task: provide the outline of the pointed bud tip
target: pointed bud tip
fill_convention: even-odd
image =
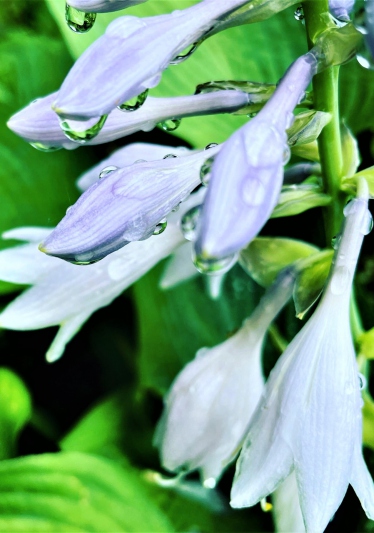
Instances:
[[[48,255],[49,253],[46,247],[45,248],[45,243],[43,242],[41,243],[40,243],[38,247],[39,251],[40,251]]]

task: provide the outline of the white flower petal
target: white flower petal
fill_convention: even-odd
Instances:
[[[0,251],[0,279],[4,281],[21,284],[31,284],[54,268],[58,267],[59,263],[58,259],[47,256],[39,251],[35,243],[30,243],[5,249]]]
[[[7,231],[2,234],[2,239],[13,239],[22,241],[39,243],[51,232],[53,228],[41,227],[36,227],[28,226],[26,227],[21,227],[12,229]]]
[[[273,511],[273,517],[275,524],[275,529],[277,533],[305,533],[305,528],[299,502],[298,490],[295,473],[293,471],[276,490],[272,495]]]
[[[374,520],[374,485],[372,477],[368,469],[363,456],[361,446],[361,432],[358,436],[357,442],[353,456],[352,472],[351,474],[350,483],[355,491],[366,514],[369,519]]]
[[[50,363],[57,361],[63,354],[65,349],[66,344],[72,339],[89,317],[91,314],[83,313],[82,314],[73,316],[73,317],[62,324],[59,329],[46,354],[46,360]]]

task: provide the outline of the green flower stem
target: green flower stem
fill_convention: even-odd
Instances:
[[[330,113],[332,117],[331,121],[324,128],[318,139],[318,144],[325,192],[333,198],[330,205],[324,207],[326,240],[329,246],[333,236],[339,233],[343,216],[343,210],[345,202],[345,195],[340,190],[343,167],[343,159],[341,147],[338,90],[339,67],[330,67],[314,77],[313,84],[315,109]],[[309,47],[312,48],[316,37],[327,28],[325,19],[322,14],[328,12],[328,0],[310,0],[303,3]]]

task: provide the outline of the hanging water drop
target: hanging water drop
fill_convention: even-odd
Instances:
[[[212,166],[214,161],[213,157],[206,159],[200,169],[200,179],[203,186],[208,186],[211,175]]]
[[[203,41],[197,41],[189,46],[189,47],[180,54],[176,56],[173,60],[171,60],[169,64],[172,65],[177,65],[181,63],[190,57],[197,49],[201,43]]]
[[[70,140],[78,143],[83,144],[89,141],[98,135],[103,127],[108,116],[103,114],[95,124],[84,130],[77,129],[78,124],[84,126],[85,122],[80,122],[74,121],[74,125],[69,124],[67,120],[60,120],[60,126],[66,137]]]
[[[165,131],[169,132],[174,131],[179,127],[181,123],[181,119],[173,118],[169,118],[171,119],[168,119],[159,123],[159,126]]]
[[[63,147],[57,146],[57,147],[45,145],[45,144],[38,142],[30,142],[29,144],[34,148],[42,152],[54,152],[61,149]]]
[[[75,255],[75,257],[73,261],[69,261],[73,264],[83,266],[93,264],[99,261],[99,259],[92,259],[95,253],[91,252],[85,252],[80,254]]]
[[[359,386],[360,390],[362,390],[366,388],[367,382],[366,377],[361,373],[358,374]]]
[[[304,13],[303,8],[302,6],[298,6],[294,13],[294,18],[298,21],[304,21],[305,17]]]
[[[164,232],[167,226],[167,219],[165,218],[163,218],[156,226],[153,232],[153,235],[159,235]]]
[[[111,165],[110,165],[101,170],[101,171],[99,174],[99,179],[102,179],[108,175],[116,170],[118,170],[119,167]]]
[[[70,6],[69,4],[66,4],[65,9],[65,19],[68,26],[71,30],[77,33],[85,33],[90,30],[93,26],[96,19],[96,13],[87,13]]]
[[[163,159],[166,159],[177,158],[177,156],[173,154],[168,154],[164,156]]]
[[[149,89],[146,89],[145,91],[127,101],[119,106],[118,107],[121,111],[130,112],[135,111],[141,107],[142,107],[146,100],[148,95]]]
[[[188,210],[182,217],[180,223],[181,232],[186,240],[191,241],[196,240],[197,232],[197,228],[200,217],[201,211],[201,205],[197,205]]]
[[[193,253],[192,259],[195,266],[198,271],[203,274],[210,275],[220,275],[226,272],[234,265],[237,260],[238,254],[234,254],[221,258],[207,258],[201,255]]]
[[[334,250],[337,250],[341,241],[341,234],[338,234],[334,236],[331,241],[331,245]]]

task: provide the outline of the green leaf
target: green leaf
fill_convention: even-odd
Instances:
[[[276,218],[280,217],[293,216],[312,208],[328,205],[331,201],[331,197],[325,193],[321,192],[321,188],[312,184],[303,184],[299,185],[294,185],[290,186],[288,191],[286,187],[284,187],[280,195],[278,204],[274,209],[270,218]]]
[[[367,181],[370,195],[373,199],[374,195],[374,166],[371,166],[357,173],[353,176],[349,178],[343,180],[341,188],[346,192],[354,196],[356,195],[357,183],[358,178],[363,177]]]
[[[67,207],[75,201],[78,195],[74,183],[75,178],[87,166],[91,150],[76,152],[63,151],[51,154],[39,152],[19,138],[6,127],[6,120],[15,112],[37,97],[53,91],[59,86],[71,63],[64,44],[56,39],[19,31],[5,33],[0,44],[0,77],[1,83],[0,98],[2,105],[0,109],[0,156],[1,160],[0,177],[0,195],[2,199],[2,207],[0,211],[0,234],[6,230],[19,226],[28,225],[54,226],[65,213]],[[15,287],[10,284],[0,283],[0,292],[5,292]],[[9,241],[0,241],[0,249],[10,245]]]
[[[343,122],[340,128],[342,151],[343,163],[342,176],[349,178],[355,174],[361,162],[357,140],[347,126]]]
[[[207,39],[189,59],[181,64],[169,67],[164,73],[160,85],[151,91],[152,96],[180,96],[194,93],[197,85],[213,80],[248,80],[276,84],[290,64],[300,55],[306,51],[304,28],[293,19],[292,8],[260,23],[231,28]],[[240,116],[222,115],[213,116],[184,119],[175,134],[196,146],[202,147],[212,142],[223,142],[238,128],[248,120]],[[86,35],[77,35],[67,29],[63,19],[64,7],[63,0],[48,0],[48,6],[55,17],[74,56],[78,57],[104,30],[108,22],[116,18],[119,14],[98,15],[94,28]],[[172,11],[175,7],[175,0],[165,0],[161,2],[151,1],[124,11],[124,14],[143,16],[151,16]],[[194,2],[178,1],[178,9],[183,9]],[[282,42],[282,54],[279,53],[279,42]]]
[[[59,453],[32,456],[0,462],[0,532],[11,533],[16,531],[81,532],[149,532],[167,532],[173,530],[168,520],[147,495],[136,473],[129,468],[124,468],[109,460],[85,454],[75,453]]]
[[[1,436],[0,443],[0,459],[8,458],[15,455],[17,439],[20,432],[31,416],[31,398],[26,386],[20,378],[12,371],[3,367],[0,370],[0,432]]]
[[[374,328],[371,328],[371,329],[362,334],[358,339],[359,349],[359,354],[364,356],[365,358],[370,359],[374,359]]]
[[[328,113],[313,110],[300,113],[296,116],[292,126],[287,130],[288,138],[288,144],[292,146],[300,144],[307,144],[316,140],[320,134],[323,128],[331,119],[331,115]]]
[[[239,261],[242,266],[257,283],[265,287],[269,286],[273,282],[280,271],[295,262],[317,252],[318,248],[308,243],[293,239],[273,237],[257,237],[245,249],[241,251]]]
[[[297,276],[294,287],[293,295],[295,304],[296,316],[302,320],[305,314],[315,302],[321,293],[325,284],[329,273],[334,252],[333,250],[325,250],[314,254],[302,260],[299,264],[300,271]]]
[[[175,376],[185,364],[193,358],[198,349],[205,346],[213,346],[223,341],[240,326],[242,322],[251,312],[258,301],[260,292],[251,279],[237,266],[225,276],[221,298],[212,301],[207,294],[205,277],[201,276],[166,291],[161,291],[157,286],[163,266],[161,264],[135,284],[135,294],[138,313],[140,350],[139,359],[140,382],[143,387],[153,389],[163,394],[167,390]]]

